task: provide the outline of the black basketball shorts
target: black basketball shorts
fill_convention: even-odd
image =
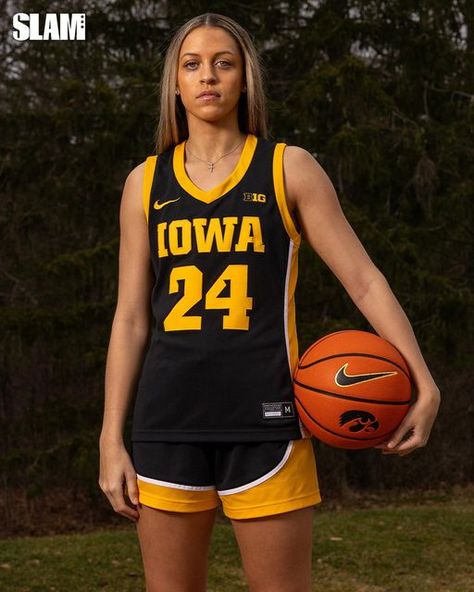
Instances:
[[[140,503],[153,508],[178,512],[190,512],[214,509],[221,503],[225,515],[233,519],[253,518],[286,512],[318,504],[321,500],[313,448],[311,439],[306,438],[287,442],[216,443],[132,442],[132,457],[137,476]]]

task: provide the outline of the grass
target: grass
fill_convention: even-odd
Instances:
[[[313,591],[329,592],[471,592],[474,588],[474,493],[471,489],[446,500],[442,495],[417,499],[370,499],[366,496],[340,506],[325,502],[317,508],[314,522]],[[0,591],[5,592],[91,592],[95,591],[136,592],[144,590],[142,565],[135,530],[132,526],[116,530],[99,531],[87,534],[20,538],[0,540]],[[247,590],[240,564],[240,558],[230,523],[216,522],[210,555],[209,592]]]

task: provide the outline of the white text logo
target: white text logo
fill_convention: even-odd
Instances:
[[[36,13],[18,13],[13,16],[13,37],[16,41],[67,40],[86,40],[86,15],[82,13],[69,14],[65,13],[58,14],[52,13],[47,13],[42,24],[40,22],[40,15]]]

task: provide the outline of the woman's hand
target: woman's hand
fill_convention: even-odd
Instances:
[[[374,447],[382,449],[382,454],[397,454],[404,456],[412,452],[418,448],[426,445],[434,422],[437,415],[440,403],[440,395],[439,390],[431,390],[427,392],[420,392],[417,400],[411,407],[398,428],[392,435],[389,440]]]
[[[100,469],[99,486],[106,495],[114,510],[118,513],[133,521],[138,521],[139,514],[136,508],[139,504],[138,490],[135,471],[129,455],[123,443],[102,441],[100,443]],[[126,502],[125,494],[133,504],[133,508]]]

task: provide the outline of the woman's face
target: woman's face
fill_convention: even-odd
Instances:
[[[244,88],[243,62],[238,45],[232,36],[220,27],[200,27],[190,32],[184,40],[180,50],[178,65],[177,86],[188,117],[193,117],[210,122],[214,122],[229,116],[234,110],[236,118],[239,98]]]

